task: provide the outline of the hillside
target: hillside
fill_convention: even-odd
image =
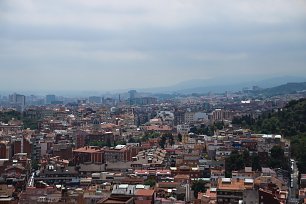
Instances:
[[[251,128],[254,132],[259,133],[264,133],[281,134],[291,141],[292,157],[298,161],[298,166],[301,173],[306,173],[306,110],[306,98],[296,101],[292,101],[285,107],[283,109],[276,112],[265,112],[262,116],[255,120],[249,116],[245,116],[241,118],[236,118],[233,120],[233,124],[238,124],[245,127]]]
[[[7,123],[13,118],[19,120],[21,120],[23,123],[23,128],[29,128],[33,130],[38,128],[38,121],[37,119],[33,119],[28,116],[25,114],[17,111],[11,110],[10,111],[0,112],[0,122]]]
[[[279,76],[281,77],[266,78],[262,77],[258,78],[250,78],[238,77],[234,80],[230,77],[218,77],[203,79],[193,79],[180,82],[171,86],[137,89],[137,90],[145,92],[158,93],[174,93],[172,92],[183,94],[201,93],[202,94],[210,92],[218,93],[222,93],[226,91],[241,91],[243,88],[248,87],[250,88],[254,86],[258,86],[264,89],[279,86],[285,84],[289,82],[293,82],[298,83],[306,81],[306,77],[296,76]]]
[[[289,83],[274,87],[261,90],[260,93],[266,96],[273,96],[280,95],[291,94],[296,93],[300,91],[305,91],[306,89],[306,82],[303,82],[299,83]]]

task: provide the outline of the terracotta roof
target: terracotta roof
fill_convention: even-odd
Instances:
[[[145,126],[144,128],[148,131],[170,131],[173,129],[169,126],[165,125],[153,125],[149,126]]]
[[[101,128],[103,129],[104,128],[112,128],[119,127],[115,124],[110,123],[106,124],[101,124]]]
[[[179,174],[174,177],[176,179],[190,179],[190,176],[189,175]]]
[[[253,183],[250,185],[245,185],[245,183],[243,179],[231,179],[223,178],[218,180],[218,189],[221,190],[239,190],[252,189],[253,187]],[[229,182],[224,182],[226,179],[226,181],[228,180]]]
[[[149,174],[149,171],[147,170],[135,170],[135,174]]]
[[[84,153],[97,153],[102,151],[103,149],[97,147],[85,146],[87,147],[83,147],[73,150],[73,152]]]
[[[136,191],[135,194],[135,195],[140,196],[153,196],[154,192],[154,190],[148,189],[140,189]]]
[[[170,170],[156,170],[156,174],[166,174],[170,175],[171,174]]]
[[[174,188],[180,185],[180,183],[178,182],[159,182],[158,184],[158,188]]]
[[[133,199],[132,197],[117,197],[115,198],[111,197],[109,198],[103,199],[97,202],[98,203],[103,203],[108,204],[106,203],[113,204],[121,204],[130,203],[134,200]]]

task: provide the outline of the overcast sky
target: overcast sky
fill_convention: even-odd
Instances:
[[[287,75],[306,76],[306,0],[300,0],[193,0],[93,0],[0,0],[0,90],[109,90],[125,88],[141,88],[167,86],[186,80],[195,79],[209,79],[221,77],[238,78],[236,77],[253,78]]]

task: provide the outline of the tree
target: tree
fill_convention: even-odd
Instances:
[[[197,133],[197,128],[194,126],[192,126],[189,131],[191,133]]]
[[[145,142],[151,138],[156,138],[160,137],[160,133],[158,132],[151,132],[153,133],[146,134],[140,139],[144,142]]]
[[[17,120],[21,120],[23,123],[23,128],[25,129],[29,128],[33,130],[38,129],[38,122],[39,118],[32,118],[29,116],[24,112],[23,113],[16,111],[13,110],[11,111],[0,112],[0,121],[6,123],[7,123],[13,118]]]
[[[118,145],[126,145],[126,141],[124,140],[120,141],[119,140]]]
[[[281,146],[277,145],[272,147],[269,162],[269,166],[272,168],[277,168],[288,169],[289,167],[287,163],[287,159],[285,158],[284,151]]]
[[[224,127],[224,122],[222,121],[218,121],[215,123],[214,124],[215,129],[222,130]]]
[[[305,132],[306,124],[306,98],[302,98],[304,99],[294,100],[289,102],[288,105],[277,111],[269,111],[265,112],[255,119],[255,120],[251,117],[247,116],[237,117],[232,120],[233,124],[240,125],[245,128],[250,128],[254,132],[261,133],[276,134],[280,134],[291,140],[291,156],[297,160],[297,164],[301,173],[306,173],[306,150],[305,152],[306,144],[306,136]],[[269,160],[269,166],[273,168],[282,168],[286,169],[289,168],[288,163],[283,155],[283,151],[278,147],[271,150],[271,156]],[[260,165],[254,165],[258,162],[256,157],[253,158],[252,167],[258,166],[255,169],[259,168]],[[242,121],[245,121],[245,124],[243,125]]]
[[[157,182],[153,179],[146,179],[148,180],[144,181],[144,185],[150,185],[150,187],[154,187],[156,183]]]
[[[102,141],[90,141],[89,144],[89,146],[95,146],[102,147],[106,146],[106,143]]]
[[[111,147],[112,145],[109,137],[108,139],[107,137],[106,146]]]
[[[182,142],[182,136],[179,132],[178,134],[178,141],[181,142]]]
[[[245,166],[245,161],[243,157],[243,155],[239,154],[240,153],[236,150],[235,150],[233,151],[232,151],[229,157],[225,159],[225,170],[227,175],[231,175],[231,172],[234,171],[242,170]]]
[[[272,147],[271,152],[271,157],[275,159],[280,160],[284,159],[285,155],[284,157],[284,151],[281,146],[277,145],[276,145]]]
[[[214,127],[213,126],[209,126],[205,128],[205,130],[204,134],[208,136],[213,136],[214,134]]]
[[[246,166],[250,166],[251,164],[250,155],[248,150],[246,148],[243,152],[243,154],[242,154],[245,165]]]
[[[169,133],[168,138],[169,143],[171,146],[175,144],[174,139],[172,134],[170,134]]]
[[[129,137],[128,143],[135,143],[136,141],[132,136],[130,139]]]
[[[160,140],[159,143],[160,147],[163,149],[164,149],[166,142],[167,139],[165,135],[163,135]]]
[[[198,193],[200,192],[204,192],[206,189],[206,185],[205,187],[206,182],[202,180],[199,180],[195,181],[192,183],[192,187],[190,188],[194,191],[194,195],[196,199],[198,197]]]
[[[253,155],[252,158],[252,171],[261,171],[262,170],[260,162],[258,155]]]
[[[33,160],[32,163],[32,169],[37,170],[39,169],[39,165],[38,161]]]

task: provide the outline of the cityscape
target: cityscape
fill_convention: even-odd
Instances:
[[[255,1],[171,0],[167,1],[117,0],[60,0],[48,1],[26,0],[2,0],[0,6],[0,203],[15,204],[172,204],[306,204],[306,5],[304,0]]]
[[[292,159],[298,155],[290,144],[288,131],[279,129],[278,125],[266,121],[257,133],[251,126],[265,114],[284,112],[293,101],[301,102],[304,113],[306,106],[306,89],[287,94],[264,95],[265,91],[258,86],[234,92],[181,95],[177,94],[165,94],[161,96],[131,90],[114,97],[98,96],[90,96],[86,98],[68,98],[51,94],[44,96],[27,96],[15,93],[1,97],[0,127],[1,135],[0,152],[2,188],[0,201],[14,203],[172,203],[296,203],[305,196],[306,174],[300,174],[297,165],[305,165],[305,161]],[[299,122],[305,122],[305,113]],[[302,89],[304,83],[297,83]],[[289,83],[284,87],[291,87]],[[305,166],[301,170],[306,171]]]

